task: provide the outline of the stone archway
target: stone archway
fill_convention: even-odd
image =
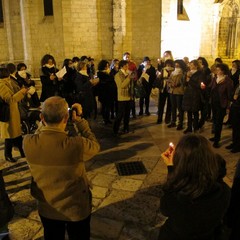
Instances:
[[[224,4],[222,5],[222,9],[220,13],[219,31],[218,38],[218,52],[220,57],[227,58],[238,58],[238,41],[239,35],[237,30],[238,28],[239,22],[238,18],[239,16],[239,6],[236,2],[235,0],[229,0]]]

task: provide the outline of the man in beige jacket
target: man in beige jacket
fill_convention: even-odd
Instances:
[[[98,153],[100,148],[99,144],[95,136],[90,129],[87,121],[81,117],[82,112],[82,108],[80,104],[73,104],[72,121],[74,121],[79,132],[79,136],[69,137],[65,131],[69,116],[67,102],[62,97],[49,97],[43,104],[41,115],[41,119],[44,126],[35,134],[31,135],[26,135],[23,142],[23,145],[27,160],[30,166],[33,179],[31,189],[32,195],[37,199],[39,213],[44,229],[44,234],[45,240],[59,239],[64,239],[66,228],[70,240],[76,239],[89,240],[90,236],[91,197],[84,163]]]

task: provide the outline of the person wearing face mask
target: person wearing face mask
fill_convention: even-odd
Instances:
[[[65,67],[66,69],[66,73],[63,77],[62,82],[62,86],[61,90],[62,98],[63,96],[69,105],[70,108],[75,101],[74,96],[75,91],[74,80],[74,79],[76,75],[77,71],[75,68],[71,59],[65,59],[62,67]]]
[[[143,62],[139,65],[137,73],[138,73],[138,78],[140,79],[141,77],[142,81],[141,81],[146,93],[146,96],[144,97],[140,97],[139,103],[140,109],[139,114],[140,116],[143,115],[143,106],[145,102],[145,113],[148,117],[150,115],[149,108],[150,97],[151,91],[153,87],[153,84],[156,79],[156,72],[155,68],[151,65],[151,61],[149,57],[145,56],[147,57],[144,57]],[[146,78],[145,76],[147,76],[147,80]]]
[[[128,69],[128,61],[122,60],[119,63],[119,70],[117,74],[115,76],[115,83],[116,81],[118,96],[117,94],[118,102],[118,110],[116,118],[114,123],[113,130],[115,136],[117,136],[120,134],[128,133],[129,131],[129,123],[130,115],[131,101],[133,97],[133,88],[134,84],[132,79],[130,76]],[[119,133],[119,129],[121,124],[122,119],[124,119],[123,122],[123,131]]]
[[[9,120],[6,122],[0,122],[0,137],[5,140],[5,145],[4,152],[5,160],[13,163],[17,161],[17,159],[13,158],[12,154],[12,150],[13,146],[17,146],[22,158],[26,157],[25,156],[22,146],[22,138],[21,123],[19,109],[18,104],[24,97],[28,92],[27,88],[23,87],[16,92],[14,92],[14,89],[9,78],[10,74],[9,70],[4,66],[0,68],[0,96],[5,102],[9,104],[10,114]]]
[[[84,61],[80,61],[78,64],[78,70],[75,76],[74,80],[75,96],[74,98],[76,102],[81,104],[83,109],[83,117],[86,119],[90,117],[93,109],[94,103],[94,99],[93,94],[92,87],[98,84],[98,79],[90,79],[90,78],[87,72],[87,63]]]
[[[233,100],[234,90],[232,81],[229,77],[229,69],[227,65],[225,64],[220,64],[216,65],[216,71],[217,75],[211,84],[211,100],[213,115],[213,130],[214,137],[210,138],[209,140],[214,142],[212,147],[219,148],[220,146],[221,132],[222,130],[223,120],[226,114],[227,108],[228,110],[230,106],[230,102]]]
[[[48,98],[52,96],[56,96],[60,95],[60,88],[59,90],[60,84],[60,79],[57,78],[56,74],[58,71],[58,69],[56,67],[56,62],[53,56],[49,54],[45,54],[47,55],[44,55],[41,61],[41,71],[40,78],[42,85],[42,92],[40,97],[40,101],[43,102]]]
[[[165,119],[165,123],[169,123],[171,119],[171,103],[169,93],[169,88],[167,82],[167,81],[170,77],[170,76],[174,69],[174,61],[169,59],[170,60],[166,60],[164,64],[165,64],[164,67],[161,72],[158,72],[156,80],[153,85],[153,87],[157,87],[159,89],[158,108],[158,115],[157,124],[161,124],[163,119],[163,115],[165,106],[165,104],[167,104],[166,108]]]
[[[29,72],[27,72],[27,65],[24,63],[19,63],[17,66],[17,71],[15,75],[16,79],[12,79],[17,87],[15,90],[15,92],[20,90],[23,87],[30,89],[29,88],[33,89],[32,95],[29,93],[25,95],[25,96],[19,103],[19,108],[21,120],[34,122],[37,120],[40,120],[39,116],[39,112],[35,111],[30,113],[30,108],[38,108],[40,105],[40,101],[37,92],[35,91],[35,83],[31,78],[31,76]]]
[[[182,106],[184,111],[187,111],[187,129],[184,130],[184,134],[189,133],[193,131],[193,129],[195,133],[198,132],[199,128],[199,111],[201,108],[201,83],[203,78],[202,71],[201,73],[199,62],[196,60],[192,60],[189,65],[190,69],[190,70],[187,74],[186,78],[185,87]]]
[[[182,60],[175,60],[175,68],[173,72],[171,74],[168,83],[170,96],[172,113],[172,118],[171,122],[168,126],[168,128],[176,127],[177,109],[178,111],[179,121],[177,126],[177,130],[182,130],[183,128],[183,116],[182,103],[184,91],[184,87],[186,74],[187,67],[184,61]]]
[[[98,70],[97,75],[99,79],[99,89],[98,87],[99,92],[98,99],[101,103],[102,107],[102,114],[103,120],[105,124],[111,124],[110,117],[111,108],[114,104],[114,99],[116,98],[115,93],[116,95],[116,84],[112,75],[110,75],[110,66],[108,61],[106,60],[101,60],[98,65]]]

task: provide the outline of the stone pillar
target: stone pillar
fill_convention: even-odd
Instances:
[[[31,38],[31,34],[29,25],[30,21],[29,20],[27,0],[20,0],[20,11],[21,23],[22,31],[23,47],[24,57],[24,61],[31,70],[31,66],[28,64],[31,64],[32,60],[32,55]]]
[[[119,56],[122,56],[123,52],[123,38],[126,34],[126,4],[125,0],[116,0],[114,1],[113,2],[113,58],[119,58]]]
[[[9,61],[14,61],[14,54],[13,49],[12,34],[10,20],[10,15],[9,4],[9,0],[5,0],[3,1],[4,7],[4,12],[5,22],[7,37],[8,47],[9,57]]]

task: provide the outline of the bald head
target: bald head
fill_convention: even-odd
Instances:
[[[53,97],[51,97],[45,100],[42,107],[42,111],[41,113],[43,117],[45,122],[48,124],[56,124],[60,123],[63,119],[64,118],[68,116],[68,105],[64,98],[63,98],[55,96]]]

